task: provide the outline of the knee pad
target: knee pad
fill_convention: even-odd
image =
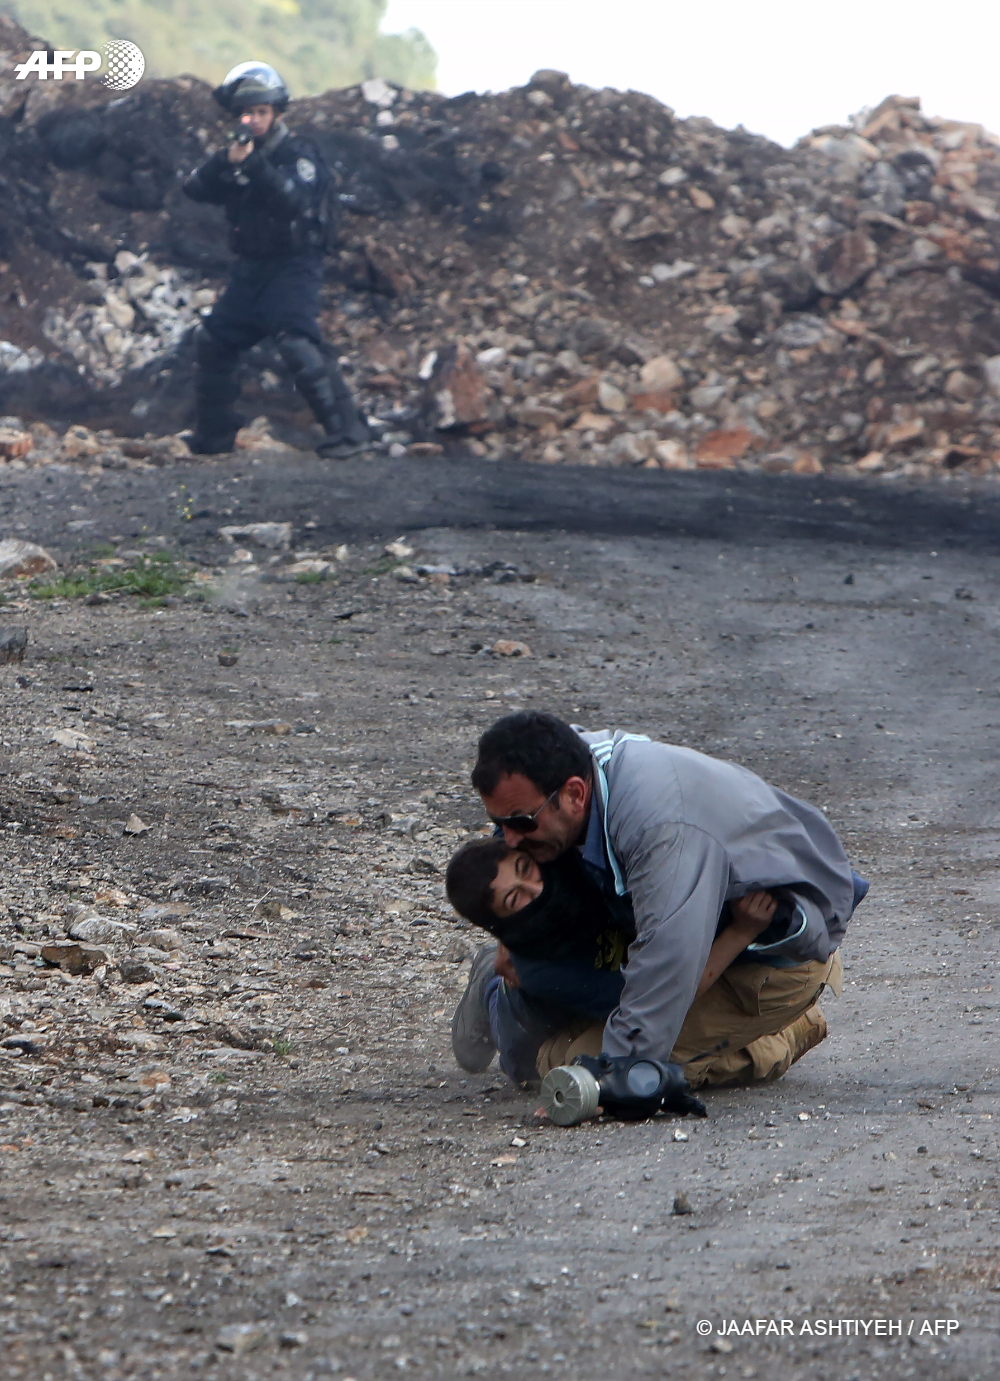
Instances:
[[[276,344],[284,362],[295,377],[318,378],[328,373],[327,360],[318,345],[312,339],[300,334],[282,332],[276,339]]]

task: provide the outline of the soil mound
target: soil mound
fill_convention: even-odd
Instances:
[[[703,119],[680,120],[649,95],[574,86],[559,72],[538,72],[528,86],[497,95],[445,98],[374,81],[291,103],[288,124],[312,134],[337,174],[338,240],[328,262],[323,329],[391,448],[418,454],[458,445],[480,455],[598,464],[918,474],[994,471],[1000,458],[1000,145],[982,127],[924,117],[918,99],[892,96],[846,125],[816,130],[790,151],[741,129],[726,131]],[[205,84],[188,77],[146,82],[118,99],[96,82],[14,82],[12,64],[41,42],[0,16],[0,284],[0,424],[35,438],[10,464],[59,456],[67,426],[90,437],[89,455],[115,449],[110,437],[157,438],[188,423],[191,329],[219,290],[229,263],[220,213],[184,199],[179,181],[231,131]],[[308,424],[276,355],[264,348],[248,359],[244,403],[287,441],[306,440]]]

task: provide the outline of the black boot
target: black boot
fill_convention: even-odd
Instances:
[[[195,341],[196,365],[195,388],[196,427],[188,442],[189,449],[196,454],[218,454],[232,451],[241,421],[231,407],[241,392],[236,377],[238,352],[215,337],[203,327],[198,327]]]
[[[326,359],[317,345],[307,337],[283,333],[277,339],[279,351],[292,373],[296,387],[311,408],[325,435],[316,447],[317,454],[327,458],[346,459],[370,448],[372,439],[368,426],[357,410],[350,392],[337,367]]]

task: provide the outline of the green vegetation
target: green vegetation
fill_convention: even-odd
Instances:
[[[130,39],[144,52],[147,74],[161,78],[189,72],[216,85],[234,64],[251,58],[269,61],[280,71],[294,97],[315,94],[377,75],[411,88],[433,88],[437,58],[424,36],[417,29],[393,36],[378,32],[388,0],[94,0],[87,6],[66,5],[62,0],[3,0],[3,6],[27,29],[59,47],[97,49],[110,38]]]
[[[144,603],[157,604],[166,596],[183,594],[190,581],[190,573],[172,554],[160,551],[148,556],[138,558],[130,568],[93,566],[71,570],[52,579],[32,581],[28,587],[29,594],[35,599],[80,598],[96,593],[121,593],[141,596]]]
[[[211,1082],[218,1084],[225,1084],[228,1079],[228,1075],[222,1071],[215,1071],[209,1076]]]
[[[362,569],[361,575],[379,576],[387,574],[403,565],[402,561],[390,556],[384,556],[379,558],[372,564]]]
[[[326,572],[304,572],[295,576],[295,582],[304,585],[315,585],[325,581],[327,577]]]
[[[287,1056],[290,1052],[292,1047],[291,1042],[288,1038],[282,1037],[276,1037],[273,1042],[273,1049],[275,1054],[280,1057]]]

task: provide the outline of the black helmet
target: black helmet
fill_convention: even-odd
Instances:
[[[236,66],[230,70],[219,87],[213,91],[214,98],[227,112],[235,113],[251,105],[269,104],[279,113],[286,108],[289,98],[288,90],[280,76],[272,66],[259,61],[247,61]]]

